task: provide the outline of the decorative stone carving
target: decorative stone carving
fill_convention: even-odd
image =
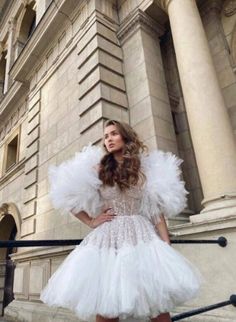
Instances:
[[[11,18],[8,22],[8,28],[9,32],[14,31],[16,26],[16,19],[15,18]]]
[[[4,203],[0,206],[0,213],[5,215],[9,213],[8,208],[9,210],[9,208],[8,204]]]
[[[236,12],[236,0],[231,0],[227,1],[224,5],[224,12],[225,16],[229,17],[230,16],[234,15]]]
[[[145,13],[139,9],[135,9],[137,10],[134,10],[133,14],[131,15],[126,19],[124,21],[121,25],[121,26],[117,34],[117,37],[121,40],[119,41],[124,41],[128,39],[137,29],[137,28],[141,27],[147,31],[147,32],[157,35],[155,36],[160,36],[164,33],[164,28]]]

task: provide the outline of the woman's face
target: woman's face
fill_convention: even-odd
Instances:
[[[117,128],[115,125],[110,125],[106,127],[105,126],[104,135],[104,143],[106,148],[108,152],[113,153],[122,150],[125,144],[122,137]]]

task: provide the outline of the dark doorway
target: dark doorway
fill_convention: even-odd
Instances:
[[[17,248],[2,248],[0,251],[0,315],[4,316],[4,309],[14,298],[13,290],[14,274],[14,264],[11,258],[11,254],[15,253]],[[13,215],[8,214],[3,217],[0,223],[0,240],[15,240],[16,235],[17,233],[17,229],[15,221]]]
[[[15,266],[13,261],[11,260],[10,255],[15,252],[15,249],[13,248],[8,248],[7,251],[6,261],[5,276],[4,294],[3,301],[3,310],[4,312],[4,308],[14,299],[13,288],[14,276],[14,272]],[[15,240],[15,237],[17,232],[16,225],[14,225],[10,235],[9,240]]]

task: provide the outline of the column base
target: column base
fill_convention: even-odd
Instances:
[[[199,213],[203,213],[208,212],[214,210],[227,208],[236,206],[236,192],[232,192],[230,193],[226,193],[223,195],[218,196],[209,198],[204,198],[201,203],[204,207],[204,209]]]
[[[195,215],[189,217],[191,223],[200,223],[218,220],[221,219],[223,220],[229,218],[236,218],[236,206],[232,207],[215,209],[210,211],[206,211],[203,213],[202,213]]]

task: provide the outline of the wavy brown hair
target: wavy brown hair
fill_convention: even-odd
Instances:
[[[131,126],[126,123],[113,120],[108,120],[105,124],[105,128],[111,125],[115,125],[125,144],[122,152],[123,156],[123,163],[118,163],[115,158],[114,155],[106,150],[105,143],[104,147],[107,153],[103,157],[100,162],[99,177],[103,184],[110,186],[114,186],[115,182],[119,186],[120,190],[124,190],[136,185],[139,183],[143,184],[146,178],[143,172],[142,174],[141,168],[140,153],[147,151],[147,148],[139,138],[136,132],[132,128]]]

